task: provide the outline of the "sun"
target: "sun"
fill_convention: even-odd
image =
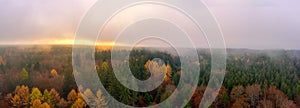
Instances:
[[[55,40],[49,43],[49,44],[60,45],[74,45],[74,43],[78,45],[86,45],[95,46],[107,49],[109,48],[109,49],[113,47],[114,46],[119,46],[122,44],[116,44],[115,42],[111,41],[106,41],[96,42],[88,40],[81,40],[65,39],[57,39],[59,40]]]

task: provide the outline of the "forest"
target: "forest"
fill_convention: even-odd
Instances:
[[[65,46],[59,45],[45,46],[0,46],[0,106],[4,108],[9,108],[13,107],[20,108],[69,108],[112,107],[119,107],[117,106],[112,106],[111,101],[105,93],[101,89],[86,88],[82,86],[77,86],[74,76],[72,64],[72,46]],[[215,92],[216,98],[212,104],[206,107],[213,108],[295,108],[300,107],[300,51],[294,50],[264,50],[242,49],[227,49],[227,57],[226,72],[223,84],[218,93]],[[107,49],[95,48],[95,63],[98,76],[108,93],[116,100],[130,106],[145,107],[156,105],[169,98],[176,88],[181,77],[181,65],[178,54],[167,52],[171,49],[165,48],[161,48],[157,51],[150,48],[138,48],[131,50],[119,50],[118,53],[130,52],[129,61],[118,61],[121,62],[128,62],[131,71],[135,78],[142,80],[148,79],[150,75],[149,69],[157,70],[162,69],[167,70],[163,82],[159,87],[150,92],[140,92],[134,91],[123,86],[115,77],[111,63],[111,50]],[[200,72],[198,84],[195,92],[192,96],[185,108],[198,108],[205,91],[210,89],[207,85],[210,78],[211,68],[211,54],[209,49],[200,49],[199,47],[198,52],[199,61],[190,62],[191,66],[196,64],[200,66]],[[159,65],[161,64],[150,61],[157,58],[163,59],[164,65]],[[187,49],[185,57],[189,57],[189,49]],[[94,100],[87,103],[85,99]],[[170,103],[167,107],[173,107]]]

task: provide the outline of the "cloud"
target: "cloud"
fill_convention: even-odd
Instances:
[[[203,0],[208,6],[216,17],[222,28],[224,35],[227,47],[240,48],[273,48],[300,49],[299,40],[300,42],[300,13],[299,0],[220,0]],[[23,42],[57,39],[68,39],[73,38],[74,33],[79,22],[84,13],[96,0],[0,0],[0,43]]]
[[[94,0],[51,0],[44,1],[38,0],[2,0],[0,3],[0,25],[1,23],[0,29],[1,41],[6,41],[29,40],[35,39],[56,38],[61,38],[72,37],[64,34],[69,34],[75,32],[76,27],[81,17],[84,13],[94,1]]]

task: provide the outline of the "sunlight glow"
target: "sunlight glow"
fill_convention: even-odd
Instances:
[[[94,41],[84,40],[78,40],[74,41],[73,39],[62,39],[60,40],[56,40],[50,43],[50,44],[61,45],[73,45],[74,43],[78,45],[90,45],[105,46],[114,46],[117,44],[114,42],[104,42],[100,41],[102,42],[97,42],[95,43]]]

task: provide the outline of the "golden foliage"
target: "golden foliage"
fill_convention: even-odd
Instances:
[[[58,74],[56,70],[54,69],[52,69],[50,73],[51,77],[55,77],[59,75]]]
[[[77,94],[75,90],[73,90],[75,89],[71,90],[67,97],[67,99],[69,102],[70,103],[74,103],[77,99]]]

